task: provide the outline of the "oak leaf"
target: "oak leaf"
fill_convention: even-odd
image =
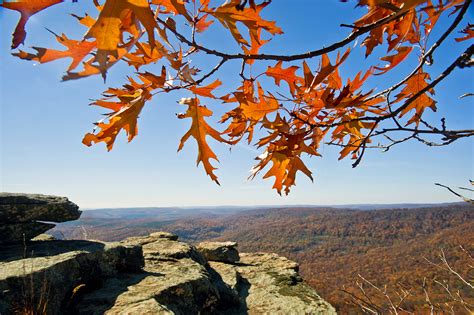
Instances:
[[[130,50],[130,49],[134,47],[138,40],[138,38],[131,38],[130,41],[120,46],[117,50],[117,57],[111,56],[105,64],[102,69],[98,66],[95,65],[95,57],[92,57],[83,62],[83,70],[79,71],[80,72],[67,71],[67,74],[62,77],[62,80],[65,81],[79,79],[98,74],[103,72],[100,70],[106,70],[110,68],[114,65],[126,55]]]
[[[185,4],[183,0],[152,0],[152,3],[158,5],[162,6],[165,8],[165,12],[170,12],[176,15],[177,14],[184,16],[188,21],[192,21],[193,20],[186,9]]]
[[[213,98],[215,99],[217,97],[212,94],[213,90],[217,88],[222,85],[222,82],[218,79],[215,80],[215,81],[208,85],[203,87],[198,87],[194,85],[188,89],[195,94],[206,97]]]
[[[282,61],[278,61],[274,67],[268,67],[265,73],[268,76],[274,78],[276,86],[280,86],[281,79],[282,80],[286,81],[289,87],[291,93],[293,96],[296,88],[295,83],[299,81],[299,77],[294,73],[300,68],[296,66],[291,66],[287,68],[282,68]]]
[[[197,32],[200,33],[202,33],[208,29],[210,25],[211,25],[215,22],[212,20],[207,20],[209,14],[204,14],[203,16],[199,18],[197,22],[194,24]]]
[[[85,35],[85,38],[95,38],[97,43],[97,51],[95,61],[99,64],[98,68],[105,79],[107,68],[108,56],[111,55],[118,59],[118,46],[120,42],[122,33],[121,27],[123,18],[131,11],[134,15],[133,20],[138,19],[147,31],[150,45],[154,45],[154,30],[156,26],[156,22],[147,0],[107,0],[97,20]]]
[[[80,41],[68,39],[66,35],[62,34],[61,36],[55,34],[56,40],[61,44],[67,48],[67,50],[61,51],[57,50],[38,47],[32,47],[38,52],[35,54],[28,53],[21,50],[17,53],[13,53],[14,56],[18,56],[19,58],[29,60],[33,60],[37,61],[41,63],[45,63],[59,59],[69,57],[73,59],[70,65],[67,70],[68,71],[75,69],[86,56],[90,54],[92,50],[96,48],[96,41]]]
[[[376,75],[380,75],[385,73],[389,71],[395,67],[408,57],[413,48],[414,47],[402,46],[404,47],[400,47],[396,48],[397,52],[396,54],[388,56],[383,57],[380,59],[389,63],[384,67],[373,67],[376,69],[380,71],[380,72],[374,74]]]
[[[469,39],[474,38],[474,24],[469,23],[465,28],[459,32],[465,34],[465,36],[459,38],[455,38],[456,41],[459,42],[464,41]]]
[[[263,178],[275,177],[273,187],[281,195],[283,190],[287,195],[291,188],[295,183],[297,172],[301,172],[308,176],[313,181],[312,173],[305,165],[301,159],[301,154],[305,153],[311,156],[319,156],[315,146],[308,146],[305,142],[309,133],[305,130],[291,130],[286,120],[277,115],[274,121],[267,120],[263,123],[263,127],[273,131],[270,135],[260,140],[257,146],[267,146],[266,151],[261,155],[255,158],[260,162],[252,169],[250,179],[254,177],[271,162],[271,167],[265,174]]]
[[[436,111],[436,101],[428,94],[434,95],[434,89],[428,89],[427,91],[419,96],[415,99],[406,107],[400,112],[400,117],[402,117],[415,108],[415,113],[413,117],[409,121],[408,119],[407,125],[414,123],[418,125],[421,117],[426,108],[430,108],[434,111]],[[428,80],[430,80],[429,74],[424,72],[421,68],[416,74],[409,78],[405,84],[405,86],[400,93],[396,95],[396,102],[403,100],[407,100],[413,97],[429,85]]]
[[[141,67],[150,64],[155,63],[160,60],[164,57],[168,57],[169,53],[163,45],[159,41],[155,41],[155,43],[153,46],[146,42],[138,42],[136,45],[136,51],[128,53],[124,56],[124,60],[130,65],[137,69],[137,70]]]
[[[260,38],[259,29],[263,29],[273,35],[278,34],[283,34],[282,30],[278,27],[274,21],[268,21],[261,18],[260,14],[261,10],[267,6],[270,2],[264,2],[249,8],[239,9],[240,0],[232,0],[214,9],[209,9],[204,12],[209,14],[216,18],[223,26],[229,30],[236,41],[240,44],[245,46],[252,47],[242,35],[239,30],[237,23],[242,23],[247,27],[249,32],[253,37],[257,44],[260,44],[261,39]]]
[[[240,107],[242,108],[242,113],[246,119],[253,121],[259,121],[267,115],[276,111],[280,108],[279,103],[274,96],[270,94],[267,96],[265,92],[258,82],[258,100],[254,101],[246,100],[240,103]]]
[[[23,0],[13,1],[8,2],[6,1],[0,4],[0,6],[9,9],[18,11],[21,15],[20,19],[14,31],[13,36],[11,48],[13,49],[17,48],[21,44],[23,44],[26,37],[25,27],[28,20],[31,16],[49,7],[62,2],[65,0],[37,0],[33,1]]]
[[[217,177],[214,173],[215,167],[210,162],[211,159],[218,161],[218,159],[214,152],[212,151],[207,142],[206,137],[209,136],[220,142],[226,143],[226,140],[222,138],[220,133],[214,129],[205,121],[205,117],[209,117],[212,116],[212,111],[205,106],[199,105],[199,98],[184,98],[180,100],[180,104],[189,106],[186,112],[178,115],[180,119],[188,118],[192,119],[191,127],[182,138],[178,148],[178,152],[182,149],[187,140],[191,137],[195,138],[198,146],[197,166],[202,163],[205,170],[212,180],[219,184]]]
[[[125,130],[128,137],[129,143],[137,134],[137,119],[145,104],[146,99],[141,90],[137,90],[132,94],[127,94],[121,95],[122,105],[121,107],[117,102],[116,107],[111,106],[108,108],[115,109],[114,113],[108,116],[108,122],[101,121],[95,124],[100,130],[97,134],[91,133],[87,133],[82,140],[85,145],[90,146],[94,143],[105,142],[109,151],[113,148],[113,145],[117,136],[122,129]],[[98,103],[99,106],[108,107],[103,104]]]

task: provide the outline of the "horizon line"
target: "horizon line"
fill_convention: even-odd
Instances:
[[[239,208],[237,207],[246,208],[256,208],[260,207],[267,208],[274,208],[297,207],[345,207],[368,206],[394,206],[401,205],[424,206],[437,205],[460,204],[466,203],[462,201],[445,201],[443,202],[411,202],[389,203],[358,203],[336,204],[299,204],[277,205],[268,204],[256,205],[207,205],[185,206],[138,206],[116,207],[90,207],[80,208],[80,210],[88,211],[89,210],[110,210],[133,209],[146,209],[157,208],[162,209],[166,208],[187,209],[212,208]]]

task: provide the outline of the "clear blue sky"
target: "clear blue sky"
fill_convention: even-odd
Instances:
[[[450,193],[432,184],[438,182],[454,186],[464,185],[474,174],[473,160],[474,155],[473,140],[463,139],[447,147],[429,148],[417,142],[406,143],[392,148],[389,152],[369,151],[359,167],[352,169],[350,160],[337,161],[337,148],[326,146],[322,148],[323,158],[305,160],[314,173],[315,183],[300,174],[290,195],[281,197],[271,189],[272,181],[258,178],[248,182],[249,171],[254,164],[254,157],[261,153],[252,147],[238,145],[232,149],[210,141],[220,159],[218,174],[221,186],[215,185],[195,163],[197,147],[191,139],[181,153],[176,152],[180,139],[189,127],[189,121],[176,119],[175,114],[185,109],[175,101],[188,95],[178,93],[157,97],[144,110],[139,121],[139,135],[128,145],[123,135],[117,139],[113,152],[107,152],[103,143],[90,148],[80,143],[85,132],[89,132],[104,110],[88,106],[90,99],[97,98],[106,87],[122,85],[128,67],[118,65],[110,70],[107,85],[98,77],[62,83],[60,79],[70,60],[38,65],[33,62],[22,61],[10,55],[10,35],[18,19],[17,12],[0,9],[1,33],[0,61],[1,141],[1,191],[51,194],[67,196],[83,208],[106,207],[221,205],[267,205],[429,202],[458,201]],[[345,36],[349,30],[338,28],[339,23],[350,23],[362,15],[363,10],[355,10],[352,3],[341,3],[337,1],[306,0],[292,1],[275,0],[268,8],[263,16],[277,21],[286,33],[274,39],[264,51],[283,53],[303,52],[321,47]],[[446,117],[450,128],[472,128],[474,120],[473,98],[457,99],[461,94],[474,91],[473,75],[471,70],[456,70],[451,78],[439,85],[436,96],[439,112],[428,117]],[[44,27],[78,38],[84,33],[73,18],[67,17],[65,13],[84,14],[84,0],[74,4],[67,1],[33,17],[27,27],[28,37],[24,49],[33,46],[59,47]],[[439,49],[434,62],[444,66],[470,43],[455,44],[451,37],[447,48]],[[217,74],[229,89],[239,85],[238,64],[229,64]],[[202,41],[213,47],[229,50],[236,48],[221,38],[228,34],[213,29]],[[367,65],[359,57],[363,51],[357,48],[341,74],[350,75]],[[208,106],[218,114],[231,107],[217,103],[207,102]],[[380,82],[372,80],[371,85],[383,89],[390,80],[396,81],[397,76]],[[312,69],[316,68],[319,60],[311,60]],[[468,19],[472,21],[474,13],[471,6]],[[435,68],[433,73],[438,74],[442,68]],[[403,68],[400,77],[409,71]],[[445,21],[437,29],[441,29]]]

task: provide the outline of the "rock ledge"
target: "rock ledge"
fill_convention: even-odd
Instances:
[[[32,301],[34,305],[40,305],[39,297],[46,297],[48,314],[258,314],[335,314],[334,308],[303,282],[297,271],[299,266],[294,262],[278,255],[266,253],[238,253],[234,242],[201,244],[197,247],[178,241],[176,235],[160,231],[146,237],[133,237],[118,243],[107,243],[95,241],[71,241],[41,240],[28,242],[28,252],[34,252],[34,256],[23,258],[24,249],[20,245],[1,246],[0,253],[0,314],[12,314],[27,307],[24,301]],[[216,259],[208,253],[211,249],[220,253]],[[222,258],[222,251],[233,253]],[[25,292],[34,292],[33,296],[25,297]]]
[[[0,244],[22,243],[31,239],[38,235],[43,233],[55,226],[54,224],[42,222],[42,221],[51,222],[62,222],[79,219],[81,213],[78,206],[64,197],[34,194],[0,193]]]

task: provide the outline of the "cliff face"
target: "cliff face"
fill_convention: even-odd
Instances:
[[[296,263],[275,254],[261,253],[239,253],[234,242],[214,243],[201,243],[196,247],[178,240],[178,236],[165,232],[158,232],[145,237],[133,237],[118,243],[77,240],[56,240],[46,237],[32,238],[55,225],[41,221],[60,222],[77,219],[81,213],[76,205],[63,197],[17,194],[0,194],[0,314],[221,314],[334,314],[334,308],[319,297],[314,290],[302,282]],[[41,227],[33,230],[32,225]]]
[[[263,253],[237,253],[236,243],[204,243],[197,247],[178,241],[175,235],[163,233],[154,233],[147,237],[130,238],[120,243],[107,243],[91,241],[34,240],[26,244],[26,259],[23,244],[3,246],[0,250],[0,314],[10,314],[21,310],[45,309],[47,314],[187,314],[208,313],[221,314],[335,314],[333,307],[319,297],[314,290],[302,282],[296,263],[275,254]]]

